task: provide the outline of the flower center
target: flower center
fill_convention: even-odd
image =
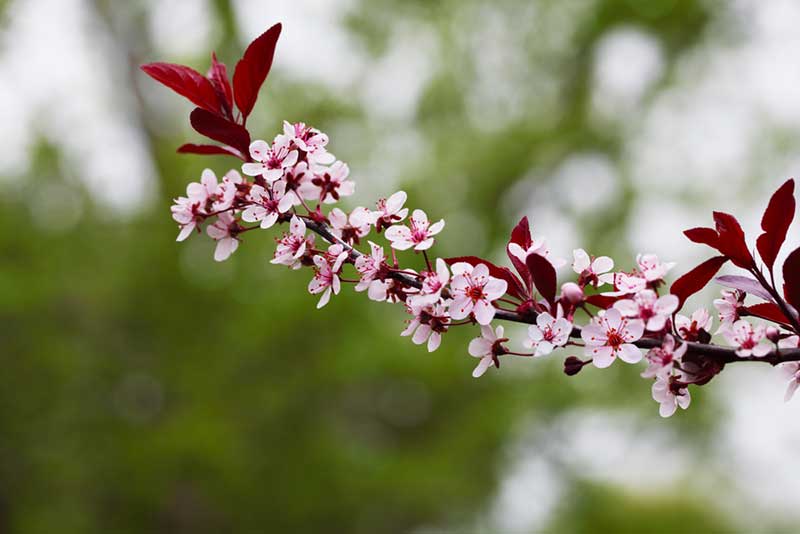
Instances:
[[[486,296],[483,290],[483,287],[479,286],[471,286],[468,291],[467,294],[473,302],[481,300]]]
[[[756,343],[752,337],[748,337],[742,341],[741,347],[745,349],[751,349],[755,347]]]
[[[613,348],[617,348],[625,342],[621,334],[615,329],[610,329],[607,334],[607,344]]]

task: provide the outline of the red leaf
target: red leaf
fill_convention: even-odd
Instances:
[[[532,239],[530,231],[529,222],[525,215],[513,229],[511,234],[509,243],[515,243],[525,250],[528,250],[532,244]]]
[[[719,237],[715,229],[699,227],[690,229],[684,231],[684,234],[693,242],[710,246],[717,250]]]
[[[766,303],[761,303],[751,306],[745,308],[751,315],[774,322],[782,324],[790,324],[789,320],[783,313],[777,305],[771,302],[764,302]]]
[[[555,269],[549,260],[538,254],[532,253],[526,257],[526,264],[531,276],[533,283],[539,292],[551,305],[554,304],[557,287],[557,277]]]
[[[251,112],[257,99],[258,93],[271,68],[276,44],[281,31],[281,24],[277,23],[254,40],[247,48],[242,58],[236,65],[233,77],[234,95],[236,104],[243,116],[244,122]]]
[[[783,266],[784,286],[784,294],[787,300],[795,309],[800,310],[800,247],[789,254]]]
[[[207,77],[211,83],[219,100],[222,104],[223,111],[230,120],[234,120],[232,112],[233,106],[233,97],[231,85],[227,73],[226,65],[218,61],[215,53],[212,53],[212,62],[207,74]]]
[[[774,299],[767,289],[758,281],[750,277],[737,275],[724,275],[716,278],[715,281],[721,285],[747,293],[761,298],[766,301],[773,301]]]
[[[681,306],[691,296],[699,291],[710,282],[728,258],[721,256],[716,256],[702,263],[675,281],[670,288],[670,292],[679,298]]]
[[[239,151],[244,155],[249,153],[250,136],[247,130],[242,126],[229,121],[222,117],[211,113],[203,109],[197,108],[190,113],[190,121],[194,129],[201,134],[214,140],[231,146]]]
[[[762,218],[761,225],[764,232],[757,239],[757,248],[762,259],[770,271],[772,271],[775,260],[784,241],[789,227],[794,217],[795,210],[794,187],[794,179],[789,179],[773,194]]]
[[[185,153],[205,155],[224,155],[233,156],[247,162],[247,158],[236,149],[228,146],[186,143],[177,149],[177,153]]]
[[[595,306],[602,309],[607,309],[611,307],[617,301],[628,297],[625,295],[615,296],[611,296],[599,294],[586,296],[585,300],[587,303]]]
[[[713,215],[716,226],[717,233],[719,234],[718,249],[721,253],[728,257],[734,264],[745,269],[750,269],[753,265],[754,261],[746,243],[744,233],[739,223],[734,216],[721,212],[714,212]]]
[[[187,66],[165,63],[150,63],[139,67],[148,75],[186,98],[199,107],[217,114],[221,113],[219,100],[211,82],[196,71]]]
[[[514,243],[522,248],[526,252],[532,245],[532,241],[529,224],[527,217],[525,215],[513,229],[508,243],[506,249],[508,257],[525,282],[529,294],[532,290],[532,282],[531,277],[525,262],[515,255],[510,252],[510,245]]]
[[[529,297],[518,277],[509,269],[505,267],[498,266],[487,260],[474,256],[462,256],[458,257],[445,258],[445,262],[449,265],[460,262],[464,262],[474,266],[481,264],[486,265],[489,269],[490,275],[506,281],[508,285],[507,293],[523,301],[527,300]]]

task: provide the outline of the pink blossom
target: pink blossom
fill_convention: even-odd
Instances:
[[[709,334],[713,320],[708,311],[704,308],[699,308],[692,313],[691,318],[680,314],[676,315],[675,320],[675,324],[678,332],[683,339],[689,341],[698,341],[700,338],[701,330]]]
[[[645,378],[650,378],[661,375],[671,375],[674,367],[675,362],[679,362],[685,353],[688,347],[686,343],[682,343],[676,348],[675,338],[671,334],[666,334],[662,342],[662,346],[651,349],[645,356],[648,363],[648,368],[640,375]]]
[[[315,164],[331,164],[335,159],[333,155],[327,152],[325,147],[328,143],[329,139],[327,135],[314,128],[308,127],[302,122],[292,124],[284,120],[284,135],[300,149],[307,153],[310,161]]]
[[[327,168],[323,167],[320,171],[316,172],[312,178],[310,183],[314,186],[315,197],[327,204],[335,203],[340,197],[352,195],[355,190],[355,185],[353,181],[347,179],[349,175],[349,167],[344,163],[337,160],[334,164]],[[313,190],[308,187],[308,191],[304,189],[304,194]]]
[[[377,232],[381,232],[384,229],[404,220],[408,213],[408,208],[404,208],[403,206],[407,199],[407,194],[403,191],[399,191],[391,195],[388,199],[381,198],[377,201],[377,211],[372,211],[373,219],[373,224],[375,224]]]
[[[778,348],[785,349],[792,349],[800,347],[800,336],[796,335],[791,335],[778,341]]]
[[[250,144],[250,154],[255,163],[243,163],[242,172],[249,176],[262,176],[267,183],[271,183],[283,177],[287,169],[292,167],[298,162],[298,151],[291,149],[290,138],[284,135],[278,135],[271,146],[263,140],[256,140]]]
[[[579,285],[573,282],[567,282],[562,285],[561,290],[561,299],[569,304],[576,305],[584,301],[585,295],[583,291]]]
[[[612,307],[594,318],[590,324],[582,329],[581,335],[585,343],[585,354],[592,357],[593,364],[600,369],[610,366],[617,357],[628,363],[638,363],[642,357],[641,351],[632,343],[641,338],[644,331],[644,324],[642,320],[623,318],[619,310]]]
[[[286,265],[294,269],[299,269],[302,264],[302,259],[307,249],[313,248],[314,240],[314,235],[306,236],[306,226],[303,220],[297,216],[293,216],[290,223],[290,232],[283,235],[279,240],[274,257],[271,261],[272,264],[279,264]]]
[[[222,181],[216,189],[216,190],[209,198],[212,202],[212,210],[216,212],[226,210],[233,206],[234,201],[238,192],[238,186],[244,182],[238,171],[234,170],[229,170],[223,177]]]
[[[789,402],[793,397],[800,384],[800,362],[794,361],[790,362],[785,362],[778,365],[781,371],[788,380],[787,388],[784,397],[784,402]]]
[[[247,199],[254,203],[243,211],[242,215],[242,219],[247,222],[261,222],[260,226],[265,229],[273,226],[281,214],[286,213],[292,206],[292,198],[288,196],[284,195],[286,182],[280,181],[276,181],[266,189],[259,185],[253,185]]]
[[[762,357],[766,355],[771,351],[771,347],[766,337],[766,329],[764,325],[760,324],[754,326],[746,320],[740,319],[727,328],[722,332],[729,344],[737,347],[736,354],[741,357],[746,357],[751,356],[758,357]]]
[[[785,402],[789,402],[793,397],[800,384],[800,362],[796,361],[784,362],[778,365],[779,368],[788,381],[787,387],[784,398]],[[800,337],[793,335],[782,339],[778,343],[778,347],[782,349],[796,349],[800,343]]]
[[[387,239],[391,242],[392,249],[401,250],[406,250],[412,247],[419,251],[428,249],[433,245],[434,241],[433,237],[443,229],[445,224],[443,219],[431,225],[428,220],[426,213],[421,210],[417,209],[413,212],[408,226],[398,225],[393,226],[387,229],[385,234]]]
[[[316,294],[323,293],[317,305],[318,310],[328,303],[332,293],[338,295],[341,288],[341,282],[338,275],[345,259],[347,258],[348,254],[340,244],[330,245],[327,254],[314,256],[313,260],[316,267],[315,274],[308,287],[308,291],[312,294]]]
[[[522,248],[519,244],[512,242],[508,244],[508,251],[524,263],[530,254],[538,254],[548,260],[556,269],[566,264],[566,260],[559,258],[554,258],[545,238],[538,238],[533,240],[531,245],[527,250]]]
[[[601,286],[605,283],[612,283],[614,274],[609,272],[614,268],[614,263],[612,259],[606,256],[592,258],[582,249],[575,249],[573,253],[574,260],[572,266],[573,270],[580,275],[579,281],[584,285],[591,284],[595,287]]]
[[[653,254],[637,254],[637,262],[639,270],[647,281],[651,283],[662,280],[668,271],[676,265],[674,262],[660,262],[657,256]]]
[[[721,323],[716,333],[722,332],[739,319],[739,310],[743,307],[744,293],[738,290],[731,290],[721,289],[722,299],[715,299],[713,303],[719,314],[719,318]]]
[[[355,291],[361,292],[367,290],[372,282],[385,270],[385,255],[382,247],[370,241],[369,243],[371,251],[369,255],[361,255],[355,259],[355,267],[361,276],[360,280],[355,287]]]
[[[450,305],[450,313],[452,318],[457,320],[467,318],[472,312],[477,322],[482,325],[489,325],[495,314],[495,309],[491,302],[505,295],[507,287],[506,281],[489,276],[489,271],[487,266],[483,264],[473,266],[467,263],[460,262],[452,265],[451,270],[454,276],[451,283],[451,294],[453,299]]]
[[[468,351],[470,355],[481,359],[473,371],[472,376],[477,378],[483,375],[487,369],[493,365],[499,367],[499,363],[498,356],[507,353],[506,349],[502,346],[502,342],[506,340],[503,336],[504,332],[503,326],[499,325],[493,332],[491,326],[485,325],[481,325],[481,336],[472,340],[469,344]]]
[[[416,344],[421,344],[427,341],[427,346],[429,353],[434,351],[440,346],[442,333],[446,332],[450,320],[445,304],[436,302],[438,303],[420,305],[412,304],[409,305],[409,311],[414,317],[409,323],[407,327],[401,334],[401,336],[408,336],[413,334],[412,341]]]
[[[239,229],[238,223],[229,212],[224,212],[219,214],[217,220],[211,225],[207,227],[207,234],[213,239],[217,241],[214,255],[214,259],[219,262],[226,260],[238,247],[240,241],[235,237]]]
[[[613,273],[613,275],[610,280],[614,287],[614,291],[606,292],[603,293],[604,295],[611,296],[627,295],[637,293],[647,288],[647,280],[644,278],[635,274],[621,272]]]
[[[179,225],[180,231],[175,241],[182,241],[188,238],[195,229],[199,223],[205,220],[206,216],[200,202],[194,201],[190,198],[184,197],[179,197],[174,199],[174,203],[171,207],[172,217]]]
[[[690,405],[691,399],[690,393],[685,386],[677,388],[677,393],[672,384],[672,377],[665,375],[658,375],[655,382],[652,387],[652,393],[653,399],[660,403],[659,413],[664,418],[669,417],[674,414],[678,406],[685,410]]]
[[[679,305],[679,300],[677,296],[670,294],[658,297],[654,290],[646,289],[636,293],[632,299],[627,299],[618,301],[614,304],[614,308],[618,309],[624,317],[637,318],[644,320],[646,329],[653,332],[657,332],[663,330],[672,313],[676,311]]]
[[[546,312],[539,314],[536,320],[536,325],[531,325],[528,329],[528,336],[522,343],[528,348],[535,349],[535,356],[538,356],[550,354],[556,347],[560,347],[565,345],[569,339],[573,326],[571,322],[561,316],[561,308],[559,307],[556,318]]]
[[[332,233],[346,242],[352,244],[358,244],[361,238],[365,237],[369,233],[371,226],[371,212],[363,207],[358,207],[353,210],[349,216],[339,208],[334,208],[330,213],[328,217],[330,221]]]
[[[388,279],[381,280],[377,279],[369,283],[367,290],[368,298],[373,301],[380,302],[388,301],[393,302],[397,302],[396,294],[391,293],[391,290],[395,288],[395,284],[394,280]]]
[[[179,197],[174,200],[175,204],[171,208],[172,216],[175,221],[179,223],[180,231],[176,241],[183,241],[213,212],[227,209],[231,206],[236,193],[235,184],[241,183],[241,178],[235,170],[230,171],[223,180],[223,184],[219,184],[215,173],[210,169],[204,169],[201,175],[201,181],[188,184],[186,197]],[[238,176],[238,182],[235,181]]]
[[[287,169],[283,179],[286,184],[286,196],[291,198],[293,207],[303,204],[301,199],[314,200],[318,198],[318,190],[311,182],[313,175],[309,170],[307,162],[300,162],[291,168]]]
[[[449,281],[450,273],[446,263],[442,258],[437,258],[436,263],[436,272],[425,271],[421,272],[422,277],[422,286],[418,294],[409,298],[409,301],[418,306],[436,303],[441,297],[442,291],[446,286]]]

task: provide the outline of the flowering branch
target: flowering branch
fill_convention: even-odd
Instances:
[[[729,363],[758,361],[781,367],[788,375],[787,401],[800,384],[800,248],[790,254],[782,267],[784,282],[781,292],[775,282],[775,262],[795,213],[794,180],[788,180],[773,195],[761,221],[762,233],[756,241],[759,263],[746,243],[744,232],[733,215],[714,211],[715,228],[693,228],[684,233],[691,241],[712,247],[717,253],[676,280],[664,292],[666,274],[675,266],[649,254],[639,254],[632,271],[614,271],[614,261],[607,256],[593,257],[582,249],[573,250],[572,270],[577,279],[558,286],[558,270],[568,263],[553,256],[544,238],[533,238],[526,216],[513,229],[505,250],[513,270],[476,256],[441,258],[429,255],[446,221],[431,222],[424,210],[404,208],[408,196],[401,190],[377,202],[375,210],[359,206],[348,213],[332,205],[355,192],[348,166],[328,151],[329,136],[304,124],[284,122],[283,131],[270,142],[251,139],[246,122],[270,69],[281,27],[277,24],[253,41],[236,67],[231,84],[225,66],[212,54],[212,65],[205,76],[187,67],[162,63],[144,65],[142,70],[199,106],[189,116],[194,130],[222,145],[183,144],[177,151],[184,153],[227,155],[243,160],[240,170],[229,170],[220,182],[210,168],[203,171],[200,182],[188,184],[185,196],[176,198],[171,212],[179,227],[178,242],[203,231],[217,243],[213,258],[223,262],[237,250],[244,233],[288,223],[290,229],[278,238],[272,264],[314,269],[307,291],[318,296],[320,309],[348,283],[374,301],[401,304],[410,317],[401,334],[435,352],[450,328],[479,325],[481,332],[468,346],[468,353],[479,360],[472,375],[479,378],[491,367],[501,368],[501,357],[543,358],[558,349],[582,351],[584,359],[571,355],[563,361],[566,375],[577,375],[587,364],[603,370],[618,359],[633,365],[645,359],[648,365],[640,376],[653,380],[652,393],[664,418],[690,403],[689,386],[704,386]],[[686,300],[714,280],[723,286],[722,297],[714,301],[721,324],[713,334],[720,334],[729,345],[711,344],[713,318],[704,307],[682,316]],[[512,349],[499,319],[530,325],[519,349]],[[400,265],[404,250],[420,254],[425,266],[420,272]],[[383,246],[368,240],[368,253],[358,248],[370,233],[384,236],[392,253],[388,258]],[[715,277],[728,261],[746,274]],[[744,317],[755,317],[771,323],[752,323]],[[587,324],[575,324],[585,313]],[[343,276],[345,269],[354,269],[354,275]],[[759,302],[745,304],[746,296]]]
[[[748,356],[737,356],[735,348],[728,347],[707,343],[699,343],[686,341],[687,351],[702,357],[708,358],[723,364],[739,362],[763,362],[775,366],[784,362],[800,361],[800,348],[786,349],[774,349],[762,357]],[[320,236],[331,244],[340,244],[355,258],[362,256],[361,252],[352,247],[331,233],[327,226],[323,223],[308,221],[306,227]],[[523,315],[514,311],[499,310],[495,311],[495,319],[525,324],[535,324],[537,315],[533,314]],[[418,280],[400,272],[392,272],[388,276],[418,290],[422,288],[422,283]],[[646,337],[633,342],[638,348],[648,349],[659,347],[662,343],[659,339]],[[570,333],[571,338],[581,339],[581,329],[574,326]]]

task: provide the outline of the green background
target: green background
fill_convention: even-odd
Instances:
[[[87,5],[125,54],[128,78],[116,91],[135,95],[147,147],[157,169],[156,195],[131,215],[119,216],[88,192],[53,139],[38,137],[27,169],[3,180],[0,212],[0,531],[25,533],[260,532],[547,532],[560,533],[753,532],[723,501],[738,465],[716,457],[716,430],[726,414],[717,397],[695,390],[692,408],[662,422],[640,369],[619,365],[602,373],[591,369],[572,379],[561,374],[559,358],[508,366],[474,381],[465,347],[474,331],[451,332],[433,355],[398,335],[405,319],[400,308],[372,303],[347,289],[320,312],[305,289],[310,274],[269,265],[275,232],[250,233],[230,262],[215,264],[210,240],[195,237],[177,245],[168,206],[207,165],[222,175],[234,160],[175,154],[180,143],[199,140],[185,125],[188,106],[135,71],[137,63],[159,60],[187,63],[203,71],[212,48],[231,68],[249,38],[228,1],[211,1],[213,38],[191,56],[167,57],[152,42],[146,21],[155,4],[99,1]],[[424,25],[437,39],[440,60],[425,83],[408,123],[426,148],[389,161],[394,183],[371,182],[369,171],[393,134],[392,123],[370,115],[359,100],[318,82],[301,81],[279,63],[269,78],[250,123],[255,136],[272,137],[284,118],[305,121],[331,133],[331,150],[350,164],[360,191],[346,206],[369,202],[400,187],[409,192],[409,205],[449,221],[436,255],[478,254],[496,258],[518,214],[538,215],[513,202],[515,186],[544,184],[547,177],[528,168],[552,169],[576,150],[603,153],[620,171],[612,203],[588,214],[559,213],[577,227],[587,249],[613,255],[629,268],[634,252],[625,233],[636,194],[625,158],[630,133],[622,125],[592,118],[592,64],[598,42],[617,27],[632,27],[652,37],[663,52],[663,71],[645,96],[643,105],[670,86],[676,65],[712,32],[729,24],[724,5],[696,0],[628,0],[509,2],[364,0],[349,3],[342,21],[350,37],[369,59],[384,56],[394,27]],[[540,65],[513,117],[492,128],[481,127],[466,95],[481,73],[478,58],[491,43],[472,42],[462,32],[458,17],[464,10],[503,11],[513,46],[523,62]],[[625,422],[628,442],[611,463],[610,472],[623,471],[647,432],[665,433],[687,453],[692,467],[664,482],[633,486],[612,476],[597,476],[570,451],[578,443],[605,456],[607,440],[591,432],[565,437],[584,423],[581,413],[613,414],[590,429]],[[535,523],[512,528],[497,513],[498,494],[519,465],[514,459],[533,453],[550,475],[530,480],[516,493],[522,509],[547,501],[547,512]],[[43,225],[35,198],[48,186],[71,192],[62,199],[82,206],[74,223],[60,227],[58,212]],[[751,515],[763,531],[792,531],[785,516]],[[545,75],[555,87],[553,101],[538,97]],[[561,17],[570,19],[569,33],[550,23]],[[646,479],[648,462],[631,467]],[[687,225],[675,220],[675,234]]]

